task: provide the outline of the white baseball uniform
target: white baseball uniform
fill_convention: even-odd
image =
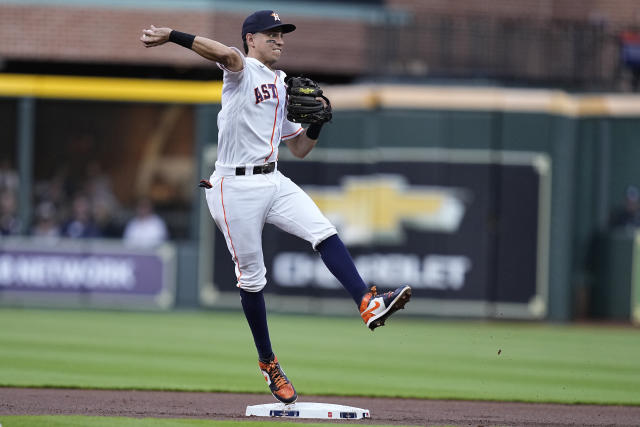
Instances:
[[[243,69],[237,72],[231,71],[218,63],[223,72],[222,109],[218,115],[218,156],[214,171],[210,178],[212,188],[206,190],[206,198],[211,215],[224,236],[235,266],[238,287],[250,292],[258,292],[266,286],[265,268],[262,249],[262,232],[265,221],[310,242],[313,248],[329,236],[338,232],[303,190],[277,170],[278,149],[280,142],[298,136],[303,130],[302,126],[286,119],[286,87],[284,81],[285,73],[279,70],[273,71],[256,59],[244,56],[239,50],[234,48],[243,59]],[[260,166],[276,161],[276,168],[272,173],[253,174],[253,166]],[[244,167],[244,175],[237,175],[237,167]]]

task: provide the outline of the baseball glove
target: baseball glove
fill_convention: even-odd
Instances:
[[[323,95],[323,91],[316,82],[308,78],[300,77],[290,77],[286,78],[288,99],[287,104],[287,119],[295,123],[318,124],[324,123],[330,121],[332,117],[332,109],[329,99]],[[318,98],[324,99],[326,105],[320,100]]]

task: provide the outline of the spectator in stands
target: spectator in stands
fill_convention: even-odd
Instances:
[[[118,215],[113,211],[113,205],[103,198],[94,198],[92,202],[92,210],[94,219],[102,237],[109,238],[121,238],[123,232],[122,222],[117,220]]]
[[[146,247],[152,247],[162,243],[168,239],[168,232],[166,224],[162,218],[154,212],[154,206],[149,198],[143,198],[138,201],[136,209],[136,215],[126,225],[123,237],[125,244],[133,246]]]
[[[86,195],[82,194],[79,194],[74,197],[72,204],[72,218],[62,225],[62,237],[79,238],[91,238],[100,237],[100,232],[92,217],[90,201]]]
[[[615,227],[629,227],[631,228],[640,227],[640,189],[634,185],[629,185],[626,190],[624,204],[618,211],[614,212],[611,223]]]
[[[14,193],[18,191],[19,180],[18,173],[13,169],[12,169],[8,159],[2,159],[0,162],[0,192],[9,191]]]
[[[638,91],[640,84],[640,30],[634,28],[623,31],[620,35],[620,56],[621,62],[624,67],[628,68],[631,73],[631,88],[634,92]]]
[[[31,233],[34,237],[41,238],[55,238],[60,237],[61,234],[60,227],[57,220],[57,214],[55,206],[51,201],[43,201],[35,208],[35,222]]]
[[[113,192],[110,178],[102,169],[102,167],[98,161],[92,161],[88,163],[85,171],[84,184],[84,192],[88,195],[91,200],[92,205],[99,203],[103,209],[107,209],[111,213],[119,209],[120,207],[117,199]]]
[[[0,235],[7,236],[12,235],[16,235],[20,233],[21,224],[19,219],[17,216],[17,203],[15,193],[10,190],[6,189],[0,192]]]
[[[109,175],[104,172],[101,165],[98,161],[94,160],[87,163],[85,171],[83,190],[88,196],[90,200],[92,213],[93,217],[102,237],[111,238],[120,238],[122,235],[122,221],[115,220],[119,217],[120,205],[112,189],[111,179]]]
[[[36,199],[35,206],[43,202],[51,202],[55,208],[57,218],[61,219],[68,218],[71,214],[71,194],[75,194],[70,190],[69,165],[58,165],[52,175],[42,178],[35,182],[34,189],[34,195]]]

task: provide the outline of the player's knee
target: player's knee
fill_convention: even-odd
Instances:
[[[240,253],[239,252],[236,264],[237,287],[245,290],[249,292],[257,292],[264,288],[266,284],[266,268],[263,259],[262,252]]]
[[[237,287],[244,291],[253,293],[262,291],[266,285],[266,280],[262,283],[254,283],[238,282]]]
[[[339,239],[338,233],[335,227],[329,224],[330,225],[320,233],[319,232],[315,238],[311,241],[312,247],[314,251],[319,251],[322,244],[326,241],[333,239]]]

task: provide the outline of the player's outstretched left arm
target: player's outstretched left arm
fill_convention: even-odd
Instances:
[[[228,69],[232,71],[240,71],[243,67],[242,59],[237,51],[219,42],[203,37],[175,31],[167,27],[156,27],[152,25],[148,28],[143,30],[140,40],[147,48],[162,45],[170,41],[190,49],[207,59],[217,62],[223,65]]]

